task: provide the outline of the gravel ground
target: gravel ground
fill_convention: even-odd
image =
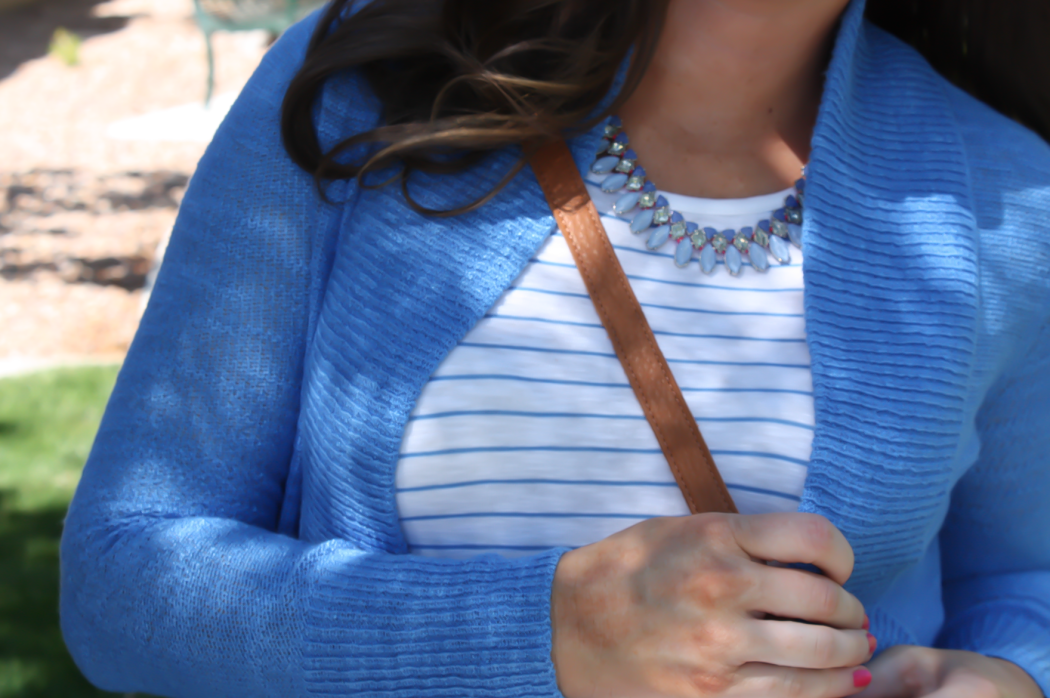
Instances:
[[[157,246],[173,223],[183,191],[204,148],[204,143],[118,140],[106,137],[106,127],[116,121],[203,99],[206,69],[203,37],[192,21],[192,0],[40,0],[0,14],[0,361],[16,364],[74,357],[119,358],[127,350],[142,309],[142,288]],[[217,94],[239,90],[265,52],[266,37],[258,32],[215,35]],[[60,26],[81,35],[80,64],[71,67],[46,53],[50,36]]]

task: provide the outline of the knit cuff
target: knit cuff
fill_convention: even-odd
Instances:
[[[1050,696],[1050,617],[1028,604],[1000,600],[976,606],[946,625],[938,639],[937,646],[947,649],[966,650],[1010,661],[1026,671],[1037,683],[1045,696]]]
[[[550,598],[554,571],[565,549],[555,549],[532,557],[509,559],[493,556],[464,561],[383,554],[347,554],[324,565],[304,606],[305,618],[304,675],[307,693],[328,698],[372,695],[439,698],[443,696],[484,696],[514,698],[561,698],[551,658]]]

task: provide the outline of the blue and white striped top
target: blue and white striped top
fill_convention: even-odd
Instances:
[[[464,557],[487,553],[520,555],[560,546],[577,547],[592,543],[647,518],[689,514],[688,509],[594,309],[564,238],[556,230],[501,299],[440,365],[422,391],[405,433],[396,478],[399,515],[411,551],[421,555]],[[735,279],[722,266],[708,278],[695,262],[683,270],[673,264],[670,244],[654,252],[628,230],[627,221],[610,213],[614,198],[587,184],[629,280],[741,513],[797,510],[810,454],[814,421],[810,360],[805,333],[801,253],[794,248],[792,263],[761,274],[749,266]],[[754,224],[782,205],[788,191],[739,200],[706,200],[663,193],[686,219],[721,230]]]

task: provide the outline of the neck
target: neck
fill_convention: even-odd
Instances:
[[[651,179],[662,189],[687,195],[714,198],[737,198],[771,193],[791,186],[809,156],[810,142],[821,99],[824,72],[834,29],[847,0],[671,0],[663,33],[643,81],[622,108],[620,113],[634,148]]]

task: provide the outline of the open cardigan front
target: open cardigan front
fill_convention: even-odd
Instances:
[[[529,169],[479,211],[449,219],[424,218],[409,210],[394,187],[372,191],[344,181],[330,186],[331,205],[321,200],[310,177],[291,162],[279,139],[279,110],[285,87],[302,62],[316,15],[290,30],[270,51],[212,142],[190,185],[152,298],[115,390],[68,517],[62,550],[62,625],[69,649],[87,676],[104,689],[181,696],[557,696],[550,652],[549,594],[561,549],[519,559],[439,560],[408,556],[395,505],[394,472],[406,419],[430,373],[517,276],[555,223]],[[863,0],[853,0],[841,23],[814,137],[807,191],[805,312],[813,372],[816,428],[801,510],[825,515],[842,530],[856,550],[856,570],[847,587],[867,605],[881,648],[908,642],[972,650],[1012,660],[1050,691],[1050,505],[1050,146],[946,83],[914,51],[863,21]],[[380,107],[361,75],[349,74],[327,85],[316,113],[321,140],[328,145],[380,122]],[[412,190],[423,205],[445,207],[468,200],[501,177],[518,155],[508,149],[458,177],[413,176]],[[597,129],[570,142],[579,167],[588,165],[600,135]]]

